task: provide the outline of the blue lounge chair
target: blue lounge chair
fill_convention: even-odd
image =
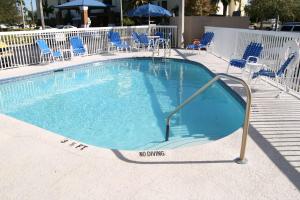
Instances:
[[[160,46],[161,45],[164,47],[166,43],[166,39],[164,37],[164,33],[162,32],[157,32],[153,35],[160,37],[155,40],[158,40]]]
[[[227,73],[229,72],[229,68],[230,66],[237,67],[243,69],[245,68],[247,63],[251,62],[254,63],[258,62],[260,56],[263,49],[263,45],[260,43],[251,42],[246,48],[243,55],[241,59],[230,59],[230,61],[228,65],[227,72]]]
[[[156,42],[156,40],[158,40],[160,46],[161,44],[163,48],[170,48],[171,45],[170,45],[172,34],[170,31],[167,35],[167,38],[164,37],[164,33],[162,32],[157,32],[156,31],[155,36],[159,36],[159,38],[154,41]]]
[[[131,37],[132,40],[136,48],[139,50],[139,49],[141,46],[139,36],[140,35],[136,32],[132,32]]]
[[[272,71],[269,69],[261,69],[253,74],[252,79],[254,79],[260,76],[263,76],[271,78],[278,78],[283,76],[287,70],[288,66],[294,61],[296,57],[296,52],[289,54],[288,58],[285,60],[277,72]]]
[[[186,49],[199,50],[206,50],[209,45],[211,45],[214,35],[214,33],[212,32],[205,32],[200,40],[200,42],[199,43],[195,43],[187,45]]]
[[[292,77],[295,68],[298,64],[299,58],[299,50],[296,50],[298,51],[289,54],[288,56],[281,65],[277,72],[272,71],[269,69],[264,68],[259,70],[258,72],[253,73],[252,78],[252,79],[256,79],[263,76],[266,77],[271,78],[275,78],[276,84],[277,82],[277,86],[279,89],[279,79],[282,78],[282,82],[285,87],[285,91],[288,92],[288,82]],[[281,93],[281,92],[277,95],[278,98]]]
[[[140,45],[146,49],[146,47],[149,51],[151,47],[154,47],[154,40],[150,39],[150,41],[146,33],[142,33],[138,35],[140,36],[138,37]]]
[[[60,58],[58,59],[64,60],[63,57],[63,55],[61,51],[59,50],[55,51],[51,51],[53,50],[49,48],[49,47],[45,41],[46,40],[41,39],[39,40],[36,41],[36,42],[40,50],[40,63],[42,63],[42,59],[44,61],[45,56],[49,56],[49,59],[52,59],[54,61],[55,58]]]
[[[82,55],[86,55],[87,53],[87,49],[85,45],[83,44],[82,39],[78,36],[72,36],[74,37],[70,37],[70,42],[72,50],[72,54],[76,56]]]
[[[159,39],[164,40],[164,33],[162,32],[157,32],[153,35],[158,36],[159,36]]]
[[[166,54],[168,53],[170,57],[171,53],[171,44],[172,34],[170,31],[167,35],[167,38],[164,38],[163,44],[164,52],[164,56],[168,55]]]
[[[110,31],[108,35],[108,38],[111,45],[110,47],[116,47],[117,50],[131,50],[131,46],[127,44],[127,42],[121,40],[119,33],[117,32]]]

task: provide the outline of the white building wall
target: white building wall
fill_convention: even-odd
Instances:
[[[230,4],[228,6],[227,12],[227,16],[232,16],[232,15],[234,11],[238,11],[239,7],[239,3],[234,1],[235,0],[231,0]],[[248,3],[248,0],[242,0],[241,3],[241,16],[245,16],[245,12],[244,9],[245,5],[249,4]],[[223,13],[223,5],[221,2],[218,4],[218,8],[219,8],[217,13],[218,15],[222,15]]]

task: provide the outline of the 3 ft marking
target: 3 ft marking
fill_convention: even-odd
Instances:
[[[164,151],[142,151],[144,152],[139,152],[139,156],[142,157],[157,157],[164,156],[166,155]]]
[[[73,147],[77,149],[83,150],[89,146],[82,144],[72,141],[71,141],[68,139],[64,139],[60,141],[60,143],[65,144],[69,144],[70,147]]]

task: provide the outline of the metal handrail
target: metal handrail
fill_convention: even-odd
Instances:
[[[167,141],[169,140],[170,122],[171,117],[189,103],[196,97],[202,93],[208,88],[215,82],[222,78],[228,78],[232,80],[236,81],[242,84],[246,89],[247,98],[246,109],[243,128],[242,142],[241,144],[240,157],[236,159],[236,162],[240,164],[246,163],[247,161],[245,158],[245,152],[246,146],[249,127],[250,112],[251,102],[251,90],[247,83],[243,80],[239,78],[227,74],[221,73],[219,74],[218,74],[212,79],[207,83],[199,89],[181,104],[173,111],[168,115],[166,125],[166,136],[165,140]]]

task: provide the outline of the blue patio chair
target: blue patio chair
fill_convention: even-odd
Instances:
[[[166,42],[168,46],[169,44],[170,49],[171,48],[171,44],[172,40],[171,42],[172,36],[172,32],[169,32],[167,36]]]
[[[58,58],[64,60],[63,57],[63,55],[61,51],[60,50],[54,51],[51,49],[49,47],[45,41],[46,40],[40,39],[36,41],[37,44],[40,50],[40,63],[42,63],[42,59],[44,61],[45,56],[49,56],[49,59],[52,59],[53,62],[55,58]]]
[[[108,35],[108,38],[111,45],[110,47],[116,47],[116,48],[118,51],[120,50],[124,50],[124,48],[127,52],[127,50],[131,50],[131,46],[127,44],[127,42],[126,41],[122,41],[118,32],[116,32],[110,31]]]
[[[146,47],[149,51],[152,46],[154,49],[154,40],[148,38],[147,34],[146,33],[142,33],[138,35],[140,36],[138,37],[140,45],[146,49]]]
[[[141,46],[139,36],[140,35],[136,32],[132,32],[131,37],[131,38],[133,42],[133,43],[138,50],[139,50],[139,49]]]
[[[282,79],[282,83],[284,86],[284,91],[288,92],[288,85],[289,87],[288,81],[292,79],[293,73],[295,69],[296,66],[298,66],[299,60],[299,50],[297,50],[294,52],[289,54],[288,56],[283,62],[277,72],[272,71],[269,69],[263,68],[261,69],[257,72],[253,73],[252,78],[252,79],[256,79],[263,76],[266,77],[271,78],[275,78],[275,80],[277,84],[277,88],[279,88],[279,81],[280,77]],[[279,97],[282,92],[281,90],[279,93],[279,94],[276,95],[276,97]]]
[[[160,37],[158,38],[164,40],[164,33],[162,32],[157,32],[153,35],[158,36]]]
[[[166,40],[168,40],[164,38],[164,33],[162,32],[157,32],[153,35],[160,37],[155,40],[158,40],[160,46],[161,45],[164,47],[166,44]]]
[[[199,41],[200,41],[199,43],[195,43],[187,45],[186,49],[199,50],[206,50],[208,46],[210,46],[212,42],[214,35],[214,33],[212,32],[205,32],[202,37]]]
[[[169,56],[171,56],[171,44],[172,34],[170,31],[167,36],[167,37],[164,42],[165,44],[165,49],[164,53],[166,53],[164,55],[166,56],[167,51],[165,50],[168,49]]]
[[[70,38],[71,50],[73,55],[77,56],[82,55],[86,55],[87,53],[87,48],[85,44],[84,46],[82,39],[78,36],[73,36],[71,37]]]
[[[272,71],[269,69],[264,69],[266,68],[261,69],[253,74],[252,79],[254,79],[260,76],[266,76],[264,77],[274,78],[279,79],[277,78],[284,76],[288,68],[289,65],[295,60],[296,60],[296,52],[294,52],[290,54],[289,55],[287,58],[280,67],[277,72]]]
[[[230,61],[228,65],[227,72],[228,74],[230,66],[237,67],[243,69],[246,67],[247,63],[251,63],[250,62],[254,63],[258,62],[260,56],[263,49],[263,45],[260,43],[251,42],[246,48],[242,57],[243,58],[237,59],[230,59]]]

